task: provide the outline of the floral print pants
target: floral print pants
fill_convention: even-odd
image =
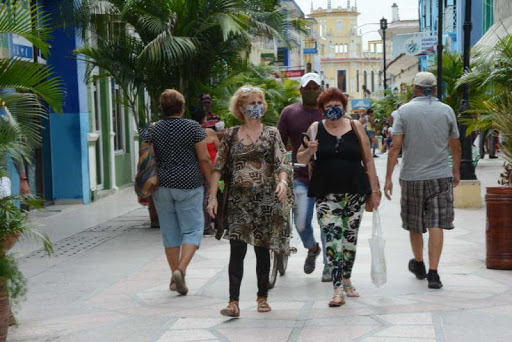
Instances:
[[[350,279],[353,266],[355,260],[358,231],[365,206],[365,201],[366,195],[356,194],[329,194],[324,197],[316,198],[317,214],[320,227],[326,238],[326,252],[328,260],[328,264],[331,269],[334,288],[342,286],[342,279]]]

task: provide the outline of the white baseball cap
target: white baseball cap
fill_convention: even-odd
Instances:
[[[315,73],[307,73],[303,75],[300,81],[301,88],[302,87],[304,87],[311,81],[315,82],[317,85],[321,86],[321,79],[319,74]]]
[[[418,72],[415,77],[412,85],[416,85],[421,87],[425,87],[427,88],[437,86],[437,82],[436,78],[432,73],[428,72]]]

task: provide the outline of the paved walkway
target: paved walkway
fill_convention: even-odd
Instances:
[[[444,288],[440,290],[428,290],[426,280],[418,281],[407,270],[407,262],[411,257],[408,236],[401,228],[398,193],[391,202],[384,200],[381,211],[385,233],[388,283],[378,289],[371,283],[369,239],[371,232],[371,215],[365,214],[359,236],[358,253],[352,280],[361,294],[361,298],[347,298],[347,304],[339,308],[328,308],[327,303],[332,294],[332,285],[320,282],[321,268],[320,262],[312,275],[305,275],[302,270],[305,253],[296,233],[292,242],[300,251],[291,257],[286,275],[279,278],[269,297],[272,313],[256,313],[255,255],[249,250],[241,295],[241,315],[239,319],[229,319],[218,314],[219,310],[227,304],[228,292],[227,284],[228,242],[205,237],[188,271],[189,296],[180,296],[168,290],[169,274],[158,229],[150,229],[146,211],[137,206],[132,190],[128,189],[90,205],[50,208],[54,213],[40,215],[34,222],[54,240],[55,256],[47,258],[26,240],[17,244],[22,269],[29,280],[29,292],[17,315],[19,326],[9,329],[9,341],[237,341],[512,341],[512,272],[487,270],[485,266],[485,209],[456,210],[456,229],[446,234],[445,247],[440,267]],[[480,162],[477,171],[482,187],[495,185],[502,161],[485,159]],[[384,154],[376,160],[379,175],[383,178],[386,159]]]

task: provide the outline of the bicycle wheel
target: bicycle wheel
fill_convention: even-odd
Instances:
[[[285,252],[281,257],[280,263],[278,264],[278,268],[280,276],[286,275],[285,274],[287,267],[289,254]],[[289,219],[287,224],[288,230],[291,236],[293,221],[293,214],[292,210],[290,210]],[[285,248],[286,251],[290,246],[289,245],[289,241],[288,239]]]
[[[280,259],[280,261],[278,265],[278,269],[280,276],[286,275],[285,274],[288,262],[288,255],[282,255]]]
[[[270,270],[268,288],[271,289],[273,288],[277,279],[277,275],[280,262],[281,263],[280,258],[281,260],[280,255],[276,253],[271,250],[270,253]]]

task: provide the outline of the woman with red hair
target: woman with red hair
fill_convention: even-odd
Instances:
[[[300,148],[297,155],[298,162],[306,164],[315,159],[308,195],[316,198],[317,214],[320,226],[327,239],[326,248],[329,265],[332,271],[334,294],[328,306],[338,307],[345,303],[343,292],[349,297],[360,297],[350,281],[353,264],[355,260],[358,231],[365,206],[366,195],[371,194],[372,206],[376,209],[380,203],[380,193],[376,171],[368,139],[358,139],[367,136],[361,123],[346,116],[347,98],[338,88],[329,88],[319,96],[318,103],[324,114],[324,120],[312,124],[308,130],[308,137],[315,137],[306,145]],[[363,164],[362,156],[365,156],[368,170],[368,177]],[[367,151],[363,155],[362,147]],[[353,127],[358,131],[354,132]]]

